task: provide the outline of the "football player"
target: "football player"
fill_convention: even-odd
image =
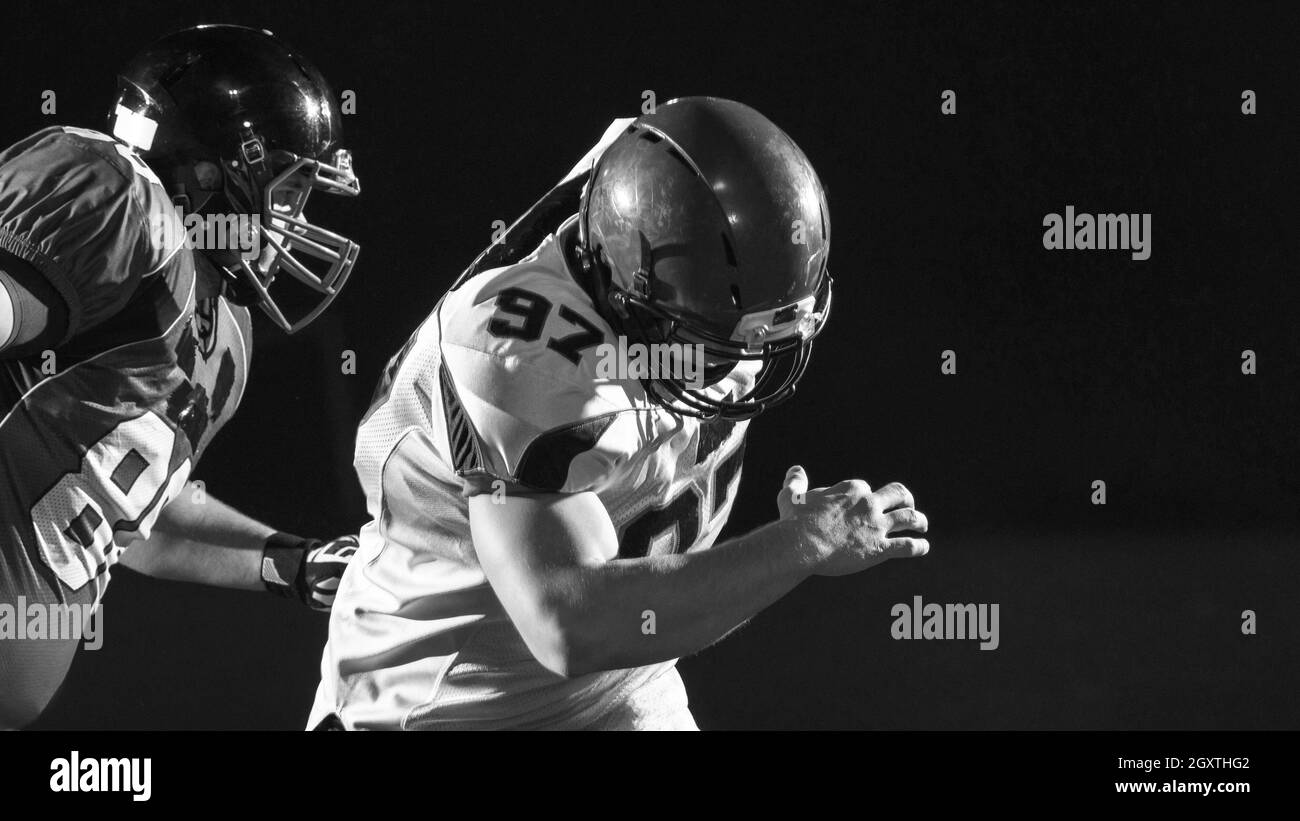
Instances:
[[[805,155],[786,134],[752,108],[724,99],[684,97],[634,121],[618,121],[587,159],[469,268],[392,360],[358,432],[355,464],[373,520],[362,529],[357,557],[341,580],[309,726],[325,729],[558,728],[694,729],[676,661],[719,640],[810,575],[855,573],[889,558],[925,554],[927,522],[902,484],[873,490],[858,479],[810,490],[803,469],[791,468],[778,498],[778,520],[715,546],[737,492],[748,419],[792,395],[830,311],[829,216],[822,185]],[[616,379],[598,361],[618,343],[703,346],[706,366],[703,388],[669,374]],[[558,215],[563,221],[522,259],[511,258]]]
[[[341,141],[340,111],[324,78],[304,57],[267,32],[232,26],[203,26],[166,36],[132,60],[121,73],[108,134],[70,127],[46,128],[0,153],[0,441],[0,599],[23,618],[34,608],[96,608],[116,562],[154,576],[245,589],[265,589],[325,610],[356,541],[350,537],[325,543],[284,534],[186,487],[187,479],[214,436],[239,406],[247,377],[251,346],[249,308],[256,305],[289,333],[310,322],[338,293],[356,260],[357,244],[307,222],[303,209],[312,190],[351,196],[360,190]],[[9,628],[0,638],[0,728],[22,727],[38,717],[65,676],[78,644],[76,637],[23,637]],[[283,279],[295,280],[316,295],[297,316],[279,294]],[[210,216],[218,229],[207,236],[189,229]]]

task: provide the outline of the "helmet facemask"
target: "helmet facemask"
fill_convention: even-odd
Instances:
[[[239,159],[230,163],[227,198],[233,203],[244,203],[255,220],[259,253],[255,259],[241,258],[230,273],[238,278],[244,290],[251,291],[264,312],[281,329],[292,334],[306,326],[324,311],[343,288],[359,254],[358,243],[310,222],[304,212],[311,193],[318,190],[334,195],[357,196],[360,190],[348,150],[335,150],[330,163],[281,151],[265,152],[256,138],[245,140]]]
[[[342,150],[341,110],[323,75],[304,57],[267,31],[228,25],[203,25],[168,34],[141,51],[119,72],[117,99],[110,117],[111,134],[134,150],[160,176],[178,208],[204,218],[204,230],[217,241],[201,248],[207,260],[224,273],[224,294],[231,301],[250,306],[256,303],[283,330],[292,334],[311,322],[329,305],[346,282],[359,254],[359,244],[309,222],[304,211],[312,190],[353,197],[360,192],[349,152]]]
[[[607,298],[627,335],[638,342],[699,346],[709,366],[705,367],[705,389],[697,389],[677,379],[649,378],[640,380],[649,398],[679,414],[705,419],[746,420],[790,398],[810,361],[813,342],[829,320],[832,297],[832,279],[823,267],[820,286],[815,296],[778,308],[744,314],[730,335],[721,334],[677,315],[652,298],[653,276],[638,271],[629,290],[610,285]],[[741,363],[759,363],[751,386],[740,396],[719,399],[716,389],[709,391],[717,380],[707,376],[711,366],[730,373]]]

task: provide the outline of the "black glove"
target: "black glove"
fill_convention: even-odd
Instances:
[[[268,591],[278,596],[295,599],[317,611],[328,612],[332,606],[339,582],[359,544],[355,536],[344,536],[325,542],[278,532],[267,538],[263,552],[261,576]]]

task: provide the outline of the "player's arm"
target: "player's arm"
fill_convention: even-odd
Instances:
[[[0,359],[27,355],[31,352],[54,347],[62,337],[66,328],[67,312],[66,306],[52,284],[31,265],[13,254],[0,249]]]
[[[246,590],[266,590],[280,596],[294,598],[320,611],[330,608],[339,579],[358,542],[349,535],[326,543],[279,532],[206,494],[201,501],[190,493],[182,493],[161,511],[149,538],[132,543],[122,555],[122,565],[156,578]]]
[[[693,553],[609,561],[618,552],[615,530],[595,493],[515,495],[498,505],[486,494],[469,499],[470,522],[477,556],[494,590],[534,656],[551,671],[567,676],[646,665],[692,654],[712,644],[782,596],[809,575],[837,575],[864,570],[889,558],[924,555],[929,549],[926,540],[889,535],[898,531],[925,532],[928,526],[905,487],[894,483],[873,494],[863,481],[851,481],[809,491],[802,468],[792,468],[777,501],[781,518],[748,534]],[[656,630],[642,631],[651,610]]]

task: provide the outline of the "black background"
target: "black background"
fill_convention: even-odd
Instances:
[[[805,464],[815,485],[850,477],[907,483],[931,521],[932,554],[848,578],[810,580],[721,645],[680,664],[702,728],[1297,728],[1297,478],[1296,247],[1298,12],[1279,5],[876,4],[495,6],[453,13],[434,3],[280,3],[8,4],[0,45],[0,142],[54,123],[101,127],[117,65],[156,36],[201,21],[266,26],[308,53],[337,88],[356,91],[358,111],[346,124],[364,195],[313,218],[360,240],[364,252],[347,292],[315,327],[289,340],[261,322],[247,398],[196,472],[214,495],[286,530],[321,536],[355,530],[367,517],[351,469],[352,434],[383,364],[490,237],[494,219],[510,222],[587,150],[612,117],[636,115],[647,88],[662,102],[688,93],[733,97],[760,109],[802,145],[829,190],[837,309],[797,398],[754,423],[732,533],[774,517],[773,498],[788,464]],[[83,654],[41,726],[67,728],[300,728],[316,682],[326,620],[263,596],[158,582],[119,570],[105,600],[105,648]],[[930,601],[1000,603],[1001,649],[982,653],[973,642],[893,642],[889,609],[917,594]],[[1152,212],[1152,256],[1043,250],[1042,217],[1072,204],[1086,212]],[[1240,635],[1242,610],[1258,611],[1259,635]],[[939,115],[942,90],[957,91],[957,116]],[[42,90],[58,92],[58,116],[40,114]],[[1241,115],[1242,89],[1258,93],[1258,115]],[[942,350],[957,351],[958,375],[940,374]],[[1256,350],[1259,374],[1241,374],[1241,351]],[[1095,479],[1107,481],[1107,505],[1089,503]],[[356,351],[358,375],[339,373],[345,350]]]

